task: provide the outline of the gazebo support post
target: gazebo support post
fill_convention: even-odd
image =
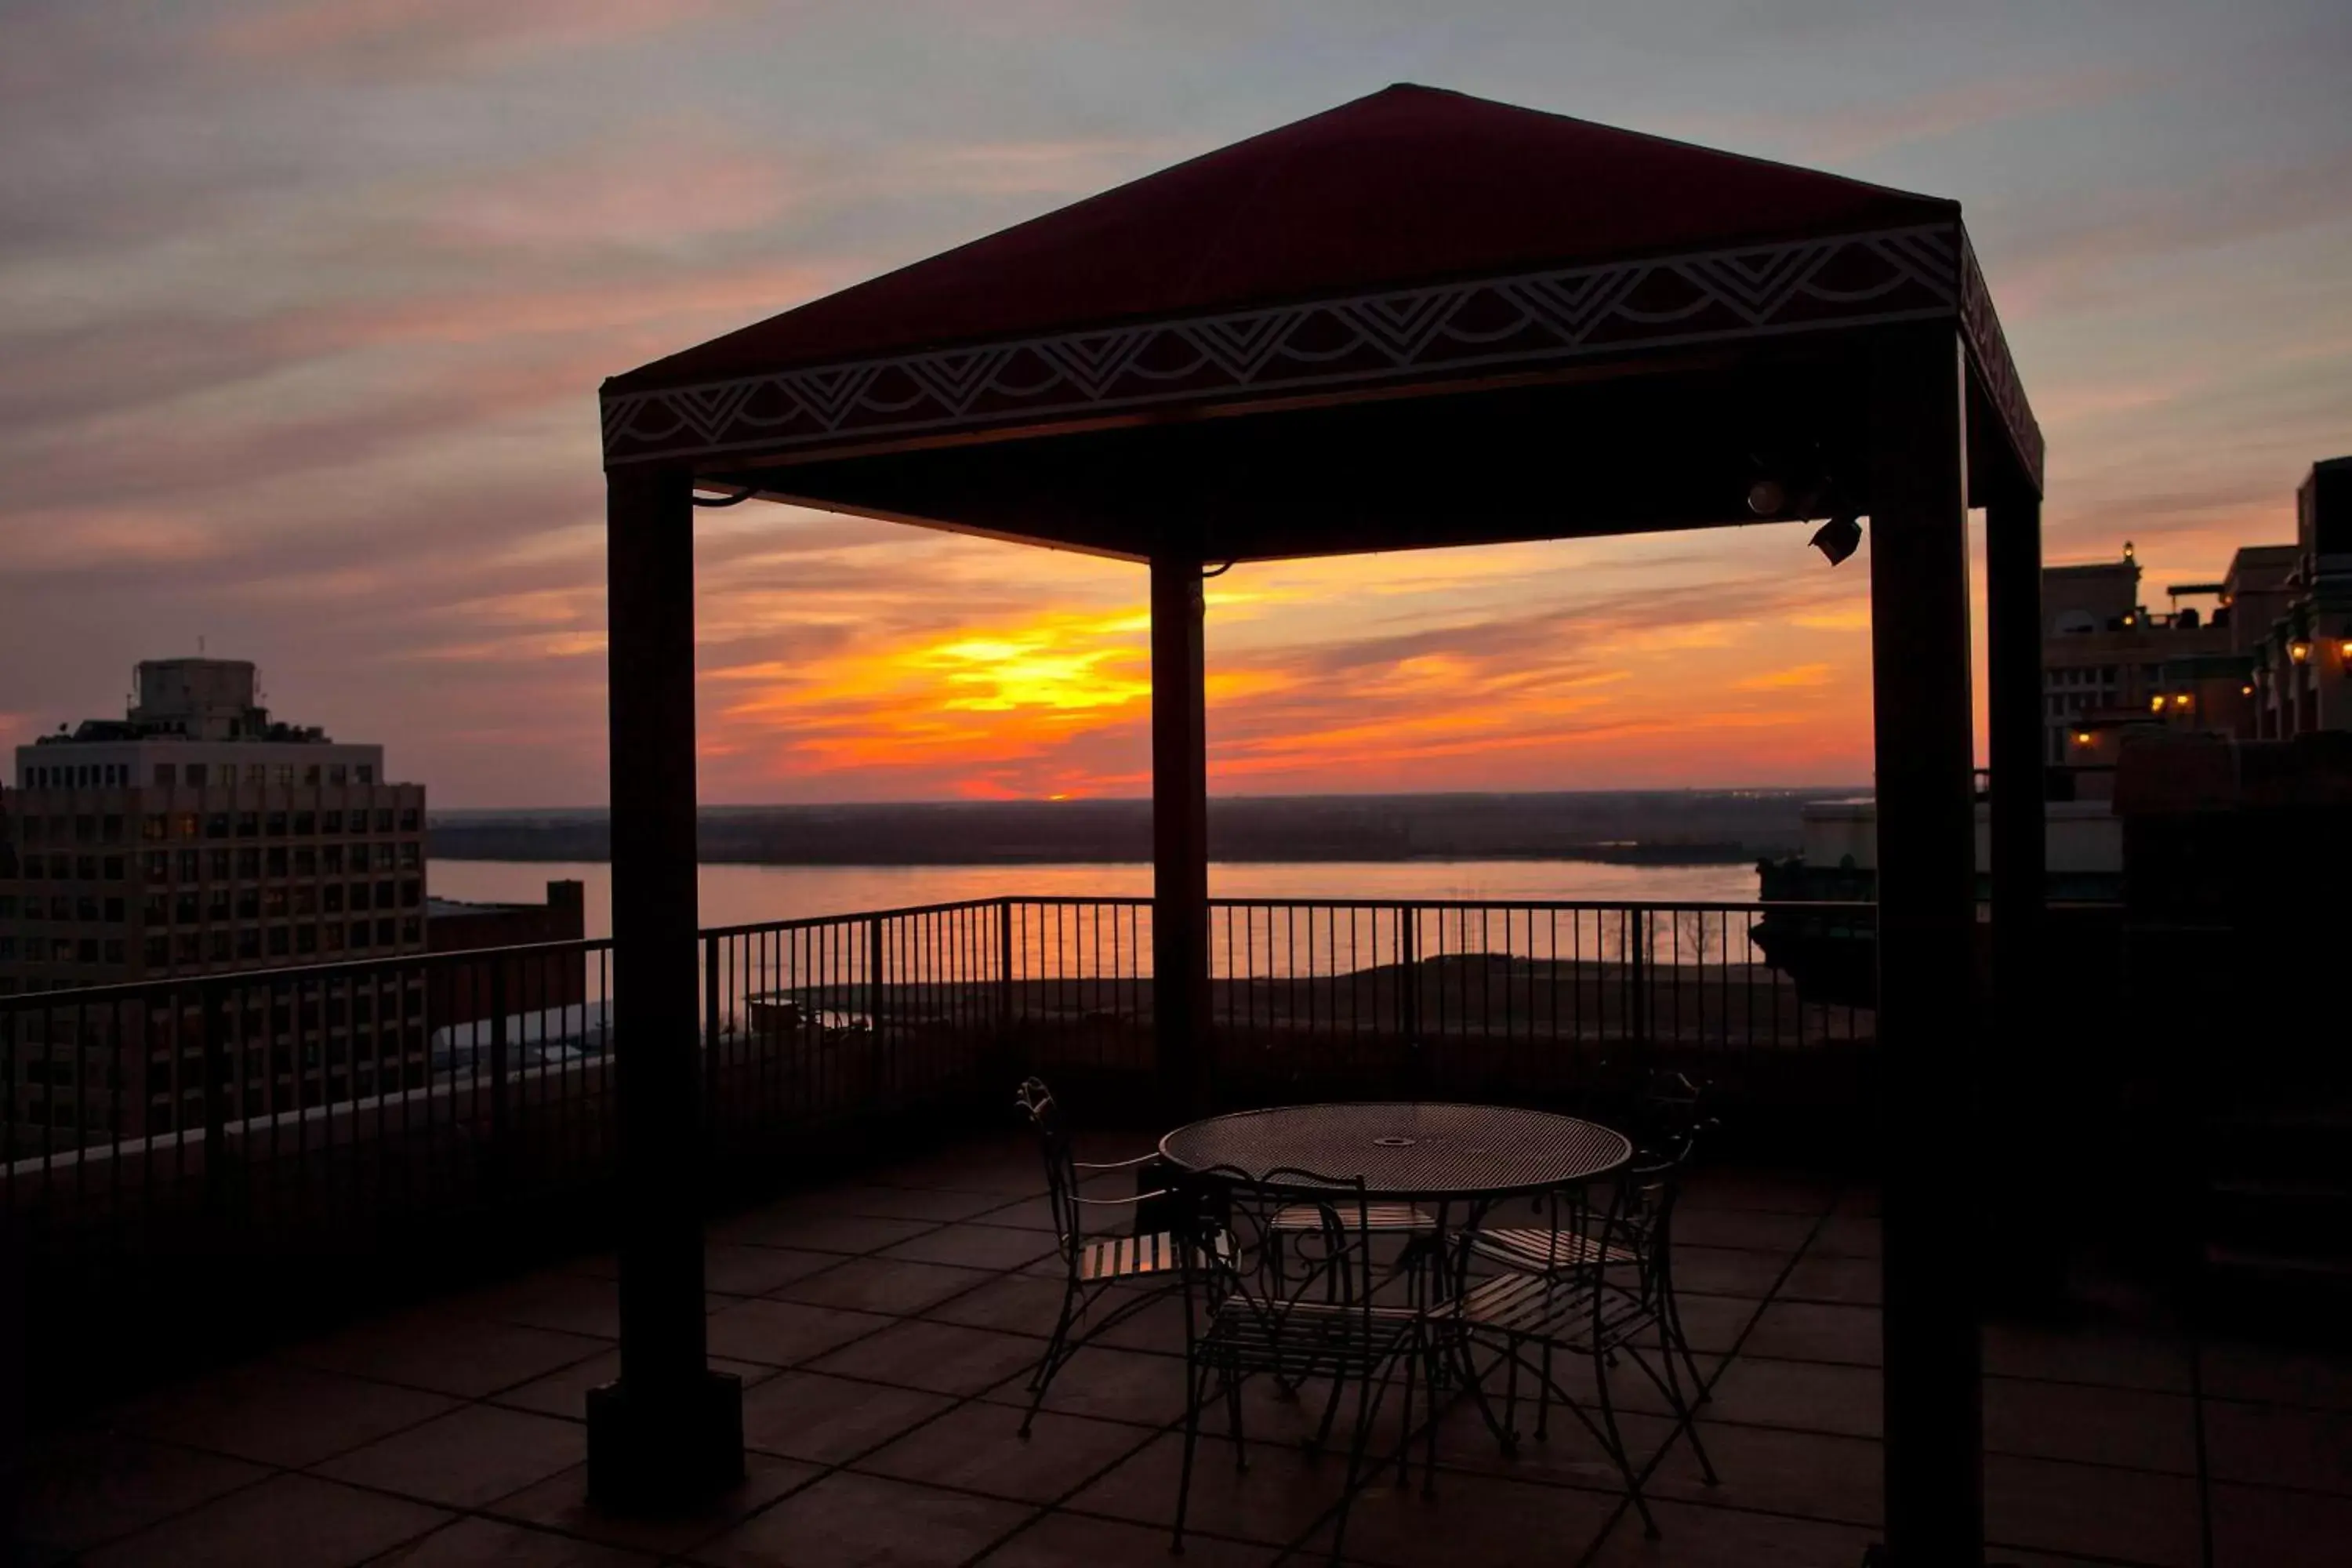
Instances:
[[[1156,1070],[1162,1108],[1171,1115],[1206,1110],[1210,1093],[1207,1030],[1209,1005],[1205,726],[1203,677],[1203,603],[1200,559],[1192,552],[1155,554],[1150,561],[1150,647],[1154,822],[1153,1013]]]
[[[1877,819],[1878,1052],[1882,1096],[1885,1568],[1982,1568],[1980,1352],[1974,1276],[1983,1255],[1971,1245],[1972,1173],[1962,1147],[1973,1108],[1974,836],[1963,349],[1951,329],[1884,334],[1871,350],[1870,536]]]
[[[740,1482],[744,1475],[740,1379],[709,1370],[705,1327],[697,889],[694,601],[691,476],[688,468],[647,466],[607,473],[609,745],[615,968],[627,995],[613,1065],[618,1130],[620,1378],[588,1395],[589,1492],[599,1506],[631,1510],[688,1506]]]
[[[2046,931],[2047,853],[2044,776],[2041,504],[2032,494],[2004,493],[1986,509],[1987,594],[1993,1010],[1984,1061],[1989,1081],[2006,1087],[1997,1102],[2009,1118],[2003,1141],[2012,1148],[2051,1151],[2063,1146],[2054,1129],[2071,1086],[2045,1054],[2042,958]],[[2031,1308],[2049,1302],[2062,1290],[2068,1253],[2064,1215],[2038,1212],[2048,1190],[2071,1191],[2069,1182],[2012,1161],[2012,1182],[1990,1189],[2015,1244],[2016,1262],[1997,1282],[2011,1304]]]

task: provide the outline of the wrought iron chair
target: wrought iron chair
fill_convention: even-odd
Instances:
[[[1637,1169],[1671,1169],[1674,1196],[1702,1138],[1718,1125],[1704,1110],[1708,1087],[1677,1071],[1661,1070],[1649,1074],[1626,1119]],[[1482,1228],[1472,1235],[1472,1246],[1486,1258],[1507,1268],[1539,1274],[1579,1268],[1602,1259],[1589,1228],[1590,1210],[1580,1195],[1549,1194],[1542,1201],[1551,1211],[1547,1224],[1534,1226]],[[1665,1327],[1674,1353],[1679,1357],[1700,1405],[1711,1400],[1711,1388],[1698,1368],[1683,1325],[1674,1284],[1671,1236],[1660,1236],[1653,1265],[1656,1270]]]
[[[1214,1233],[1183,1253],[1187,1352],[1187,1403],[1183,1452],[1171,1546],[1181,1552],[1202,1415],[1214,1387],[1224,1402],[1237,1468],[1248,1468],[1240,1386],[1252,1374],[1265,1373],[1292,1390],[1320,1375],[1331,1385],[1312,1446],[1328,1445],[1344,1390],[1351,1381],[1357,1391],[1346,1480],[1332,1541],[1332,1559],[1340,1555],[1349,1505],[1362,1482],[1369,1434],[1394,1371],[1403,1365],[1410,1380],[1430,1348],[1422,1305],[1382,1300],[1375,1270],[1372,1213],[1361,1179],[1329,1177],[1301,1169],[1277,1169],[1259,1177],[1234,1168],[1213,1168],[1187,1179],[1202,1192],[1199,1209],[1221,1215]],[[1317,1218],[1311,1230],[1300,1220],[1306,1213]],[[1410,1393],[1404,1427],[1411,1432]]]
[[[1694,1421],[1695,1401],[1684,1394],[1678,1365],[1689,1366],[1689,1352],[1673,1311],[1669,1277],[1672,1218],[1696,1134],[1668,1157],[1633,1163],[1613,1184],[1605,1209],[1594,1211],[1581,1189],[1559,1195],[1553,1226],[1538,1230],[1471,1233],[1462,1250],[1503,1265],[1497,1273],[1458,1292],[1451,1315],[1469,1337],[1499,1347],[1509,1370],[1501,1432],[1507,1444],[1515,1441],[1519,1374],[1528,1371],[1538,1378],[1538,1440],[1547,1437],[1549,1407],[1556,1400],[1570,1409],[1615,1461],[1649,1537],[1658,1533],[1617,1420],[1610,1377],[1613,1369],[1631,1362],[1664,1397],[1676,1422],[1666,1441],[1687,1434],[1706,1482],[1717,1479]],[[1599,1423],[1554,1378],[1555,1352],[1584,1356],[1591,1363]]]
[[[1031,1400],[1018,1432],[1026,1439],[1052,1381],[1080,1348],[1145,1307],[1179,1290],[1181,1281],[1178,1236],[1171,1232],[1091,1235],[1084,1215],[1088,1208],[1136,1210],[1139,1205],[1172,1195],[1167,1192],[1144,1192],[1116,1198],[1096,1198],[1080,1195],[1081,1174],[1137,1169],[1158,1158],[1150,1154],[1123,1162],[1089,1163],[1075,1161],[1070,1137],[1053,1094],[1041,1079],[1031,1076],[1016,1090],[1016,1104],[1038,1139],[1045,1164],[1052,1217],[1066,1273],[1063,1299],[1053,1335],[1030,1380]],[[1126,1299],[1090,1323],[1087,1321],[1106,1298],[1117,1292]]]

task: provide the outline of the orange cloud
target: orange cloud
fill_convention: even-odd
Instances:
[[[362,70],[471,62],[523,53],[625,41],[698,19],[720,8],[713,0],[298,0],[223,24],[213,36],[218,49],[236,58],[305,61]]]

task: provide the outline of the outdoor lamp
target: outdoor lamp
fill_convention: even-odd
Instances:
[[[1809,542],[1811,546],[1820,549],[1833,568],[1854,553],[1862,540],[1863,531],[1857,520],[1853,515],[1839,515],[1832,518],[1813,533]]]
[[[1775,516],[1782,510],[1786,501],[1786,491],[1781,483],[1773,479],[1759,479],[1748,487],[1746,497],[1746,504],[1752,514],[1760,518]]]
[[[2079,745],[2087,746],[2092,743],[2093,738],[2091,732],[2084,731],[2077,731],[2074,736],[2075,742]]]
[[[2352,668],[2352,637],[2340,640],[2338,647],[2339,658],[2344,662],[2347,668]]]
[[[2298,637],[2288,642],[2287,648],[2290,658],[2296,664],[2307,663],[2311,651],[2311,643],[2307,638]]]
[[[2159,713],[2164,710],[2165,700],[2163,694],[2159,693],[2151,698],[2151,711]]]
[[[2176,693],[2172,700],[2176,707],[2186,708],[2191,704],[2191,695],[2187,692]]]
[[[2253,695],[2255,689],[2252,684],[2246,684],[2242,686],[2242,696],[2250,697]]]

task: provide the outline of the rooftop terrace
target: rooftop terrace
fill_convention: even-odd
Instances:
[[[1060,1290],[1034,1149],[1013,1137],[982,1139],[784,1196],[713,1223],[708,1249],[711,1353],[744,1381],[750,1480],[705,1511],[652,1522],[599,1514],[585,1500],[583,1394],[615,1373],[613,1260],[593,1253],[508,1282],[423,1304],[141,1395],[36,1441],[22,1523],[37,1564],[594,1565],[1097,1564],[1165,1561],[1181,1403],[1181,1327],[1170,1311],[1143,1314],[1070,1365],[1028,1444],[1014,1437],[1023,1384],[1049,1330]],[[1570,1423],[1507,1460],[1465,1407],[1445,1414],[1434,1499],[1381,1479],[1359,1499],[1348,1531],[1349,1562],[1379,1564],[1856,1564],[1879,1512],[1878,1221],[1870,1187],[1752,1168],[1697,1172],[1679,1223],[1678,1285],[1714,1397],[1700,1417],[1723,1482],[1708,1489],[1656,1415],[1632,1417],[1664,1536],[1645,1542],[1603,1458]],[[2000,1560],[2032,1568],[2101,1563],[2231,1568],[2336,1562],[2352,1520],[2352,1362],[2195,1341],[2125,1291],[2085,1289],[2074,1328],[1994,1326],[1986,1332],[1987,1527]],[[1251,1470],[1237,1476],[1206,1425],[1187,1560],[1214,1565],[1319,1560],[1342,1467],[1287,1445],[1301,1415],[1253,1386]],[[1090,1157],[1116,1157],[1148,1142],[1106,1138]]]

